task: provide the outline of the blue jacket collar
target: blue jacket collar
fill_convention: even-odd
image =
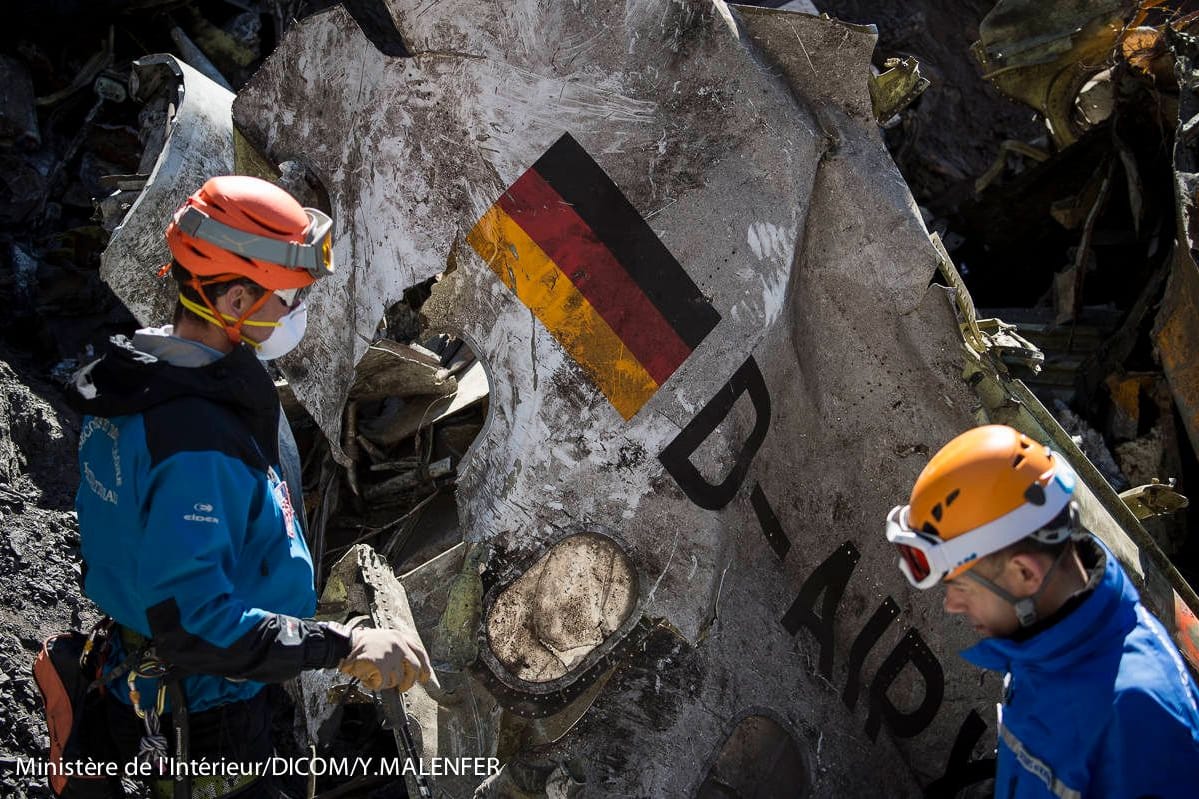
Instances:
[[[1089,596],[1065,615],[1029,637],[1018,640],[1010,638],[987,638],[960,653],[966,660],[980,667],[1002,672],[1025,666],[1042,670],[1053,671],[1088,660],[1093,653],[1108,646],[1113,639],[1120,640],[1136,625],[1136,608],[1139,598],[1135,588],[1109,549],[1093,536],[1089,536],[1080,546],[1094,545],[1100,560],[1092,569],[1094,587]]]

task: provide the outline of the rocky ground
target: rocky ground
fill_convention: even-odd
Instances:
[[[74,482],[73,467],[78,429],[77,416],[62,404],[57,388],[35,377],[40,369],[28,360],[5,351],[0,367],[0,562],[0,698],[0,761],[7,767],[0,771],[0,796],[50,796],[43,779],[16,776],[16,759],[39,756],[49,745],[41,713],[41,700],[29,669],[44,637],[58,630],[87,628],[100,614],[79,590],[80,564],[78,531],[73,506]]]

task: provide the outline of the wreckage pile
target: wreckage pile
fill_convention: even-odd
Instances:
[[[1186,74],[1176,75],[1175,60],[1189,50],[1195,15],[1178,4],[1116,0],[1093,3],[977,2],[947,29],[930,9],[912,15],[853,0],[827,0],[820,9],[847,20],[879,23],[879,57],[915,54],[934,86],[895,119],[887,130],[888,143],[932,230],[939,233],[984,315],[1008,322],[1044,356],[1037,370],[1019,373],[1119,492],[1171,479],[1180,495],[1199,480],[1195,381],[1187,373],[1199,320],[1181,311],[1189,295],[1182,277],[1191,255],[1171,245],[1180,218],[1189,232],[1193,195],[1175,189],[1175,161],[1192,148],[1188,139],[1175,154],[1174,132],[1179,119],[1180,81],[1184,108],[1191,89]],[[1145,525],[1192,583],[1199,581],[1199,542],[1188,538],[1187,528],[1199,521],[1195,510],[1179,512],[1185,500],[1173,496]]]
[[[417,345],[383,336],[372,344],[359,364],[346,407],[343,428],[343,450],[351,462],[344,467],[335,460],[323,436],[283,381],[280,385],[284,407],[306,450],[305,493],[315,563],[328,566],[355,544],[368,543],[386,555],[397,570],[424,562],[461,541],[454,492],[456,467],[484,424],[489,385],[483,365],[463,341],[442,334]]]
[[[173,0],[135,4],[61,3],[22,8],[4,34],[0,60],[0,298],[6,310],[0,328],[0,510],[5,529],[0,545],[0,698],[0,795],[15,797],[50,795],[43,779],[16,775],[17,759],[43,756],[48,744],[29,665],[44,636],[61,629],[87,627],[99,614],[81,592],[79,543],[73,508],[78,417],[63,404],[59,384],[111,335],[131,333],[139,324],[100,277],[100,256],[111,234],[135,201],[155,164],[175,110],[166,91],[148,91],[148,102],[135,101],[131,62],[149,52],[172,51],[221,85],[236,88],[247,79],[289,23],[313,10],[296,3],[252,2],[187,3]],[[399,565],[445,543],[458,529],[453,493],[455,467],[486,415],[487,378],[471,350],[456,338],[423,335],[418,311],[429,286],[418,286],[388,313],[369,355],[363,360],[347,414],[345,450],[357,460],[349,470],[335,463],[319,433],[281,380],[281,398],[303,446],[309,517],[328,567],[355,542],[373,542]]]
[[[1052,15],[1038,2],[913,2],[898,10],[876,0],[824,0],[815,6],[837,18],[878,25],[877,71],[898,70],[913,56],[932,85],[910,81],[881,120],[892,155],[907,179],[930,229],[939,233],[984,314],[1018,326],[1008,341],[1011,362],[1118,491],[1173,478],[1180,493],[1199,483],[1197,381],[1189,380],[1187,359],[1199,339],[1199,320],[1182,318],[1189,296],[1182,270],[1195,268],[1192,254],[1171,247],[1177,220],[1190,230],[1195,188],[1175,171],[1193,173],[1193,138],[1174,149],[1174,124],[1194,103],[1185,74],[1181,90],[1173,65],[1199,56],[1188,17],[1163,4],[1107,1]],[[71,504],[75,420],[47,381],[64,378],[110,334],[133,330],[136,321],[99,276],[100,252],[147,182],[175,110],[168,92],[148,92],[144,102],[130,83],[131,61],[149,52],[170,52],[219,84],[238,90],[295,20],[331,4],[241,0],[144,0],[116,11],[101,3],[50,3],[11,27],[0,52],[0,253],[0,299],[10,311],[0,325],[5,438],[0,438],[0,505],[7,531],[0,553],[0,663],[11,680],[0,688],[0,757],[38,756],[46,745],[25,663],[44,634],[89,620],[96,612],[76,589],[79,560]],[[437,279],[413,286],[387,311],[354,376],[334,446],[279,374],[280,395],[301,446],[309,538],[321,581],[354,544],[371,544],[397,573],[426,562],[462,541],[455,491],[458,466],[485,424],[490,392],[485,366],[461,339],[427,331],[421,310]],[[1187,535],[1189,517],[1178,495],[1156,490],[1135,495],[1152,533],[1193,585],[1199,580],[1199,540]],[[0,775],[0,794],[44,797],[43,782]]]

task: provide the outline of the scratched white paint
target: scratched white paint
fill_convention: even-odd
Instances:
[[[767,222],[755,222],[749,226],[747,233],[747,241],[758,260],[782,260],[786,258],[794,244],[794,230],[788,230]]]
[[[156,55],[139,59],[133,73],[147,85],[162,80],[175,89],[176,112],[169,125],[164,146],[154,164],[146,186],[114,232],[101,258],[101,276],[143,325],[161,325],[169,319],[176,300],[169,281],[157,280],[148,265],[165,263],[170,257],[163,234],[165,222],[184,200],[210,176],[233,170],[234,144],[231,123],[232,93],[172,56]]]

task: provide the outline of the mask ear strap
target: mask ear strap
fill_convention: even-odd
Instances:
[[[198,278],[193,276],[188,285],[195,290],[214,319],[222,327],[230,341],[235,346],[242,342],[241,328],[248,318],[262,308],[270,298],[272,292],[266,290],[233,324],[229,324],[224,321],[224,315],[218,311],[203,289],[204,284]],[[257,348],[257,343],[246,338],[246,342]],[[209,284],[214,283],[227,281],[209,281]]]
[[[1036,601],[1045,591],[1050,583],[1050,579],[1070,547],[1064,547],[1059,553],[1046,573],[1039,587],[1032,595],[1022,598],[1017,598],[1005,589],[971,569],[965,572],[965,576],[978,583],[1013,606],[1019,623],[1022,628],[1029,627],[1037,621]]]
[[[240,338],[240,328],[250,317],[264,306],[270,299],[273,292],[268,290],[264,290],[263,294],[253,303],[249,307],[238,319],[235,324]],[[253,342],[249,339],[245,339],[247,343],[251,343],[257,349],[258,342]],[[268,326],[277,326],[277,323],[272,323]]]

